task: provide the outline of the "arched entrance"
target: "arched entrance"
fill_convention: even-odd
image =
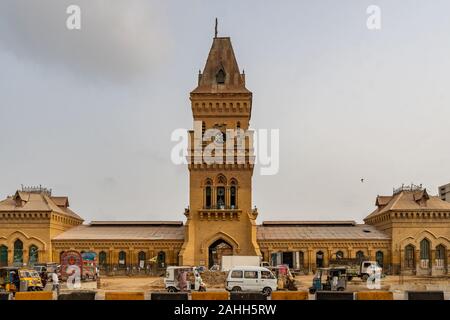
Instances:
[[[316,254],[316,267],[320,268],[324,267],[324,255],[323,251],[318,251]]]
[[[229,243],[222,239],[218,239],[209,246],[208,251],[208,264],[209,268],[211,268],[215,265],[219,266],[220,268],[221,264],[222,256],[226,256],[233,255],[233,248]]]

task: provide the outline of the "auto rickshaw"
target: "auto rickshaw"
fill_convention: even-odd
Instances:
[[[309,288],[309,293],[313,294],[317,291],[345,291],[347,284],[347,280],[346,267],[340,268],[319,268],[316,273],[313,279],[312,287]],[[324,281],[321,280],[324,275],[326,277]]]
[[[4,267],[0,269],[0,288],[7,292],[11,292],[13,293],[21,291],[42,291],[44,288],[40,276],[38,272],[32,269],[13,267]]]
[[[282,290],[297,291],[298,289],[295,283],[295,281],[294,277],[291,272],[288,265],[279,265],[275,267],[268,267],[268,269],[272,271],[276,277],[278,281],[278,285],[277,288],[278,290]]]
[[[196,290],[194,291],[206,291],[206,287],[196,267],[182,266],[169,266],[166,271],[166,275],[164,281],[165,287],[169,292],[188,291]],[[186,284],[185,288],[181,287],[184,285],[180,281],[183,272],[185,272]]]

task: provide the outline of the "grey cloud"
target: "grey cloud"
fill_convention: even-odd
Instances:
[[[88,0],[69,1],[65,0],[45,0],[35,1],[13,0],[2,0],[0,4],[0,49],[7,50],[22,59],[28,59],[38,64],[51,65],[64,68],[72,72],[91,78],[100,78],[123,81],[151,73],[167,56],[170,51],[169,29],[166,24],[165,9],[161,3],[142,1]],[[67,16],[66,9],[71,3],[81,7],[81,30],[67,30],[66,25]]]

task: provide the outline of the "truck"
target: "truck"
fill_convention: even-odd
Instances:
[[[222,256],[221,272],[222,271],[227,272],[233,268],[233,267],[240,266],[252,266],[259,267],[261,262],[261,257],[259,256],[242,256],[233,255],[229,256]]]
[[[376,261],[372,261],[365,258],[339,258],[337,259],[331,259],[329,262],[329,267],[332,268],[346,267],[347,280],[350,281],[356,277],[362,278],[361,279],[366,282],[372,272],[371,270],[374,270],[381,273],[382,269]],[[369,270],[367,269],[372,268]]]

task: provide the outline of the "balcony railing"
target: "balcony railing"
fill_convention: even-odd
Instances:
[[[200,220],[217,221],[234,220],[239,221],[242,213],[242,210],[235,208],[225,208],[225,207],[220,209],[212,208],[208,209],[208,208],[198,210]]]

